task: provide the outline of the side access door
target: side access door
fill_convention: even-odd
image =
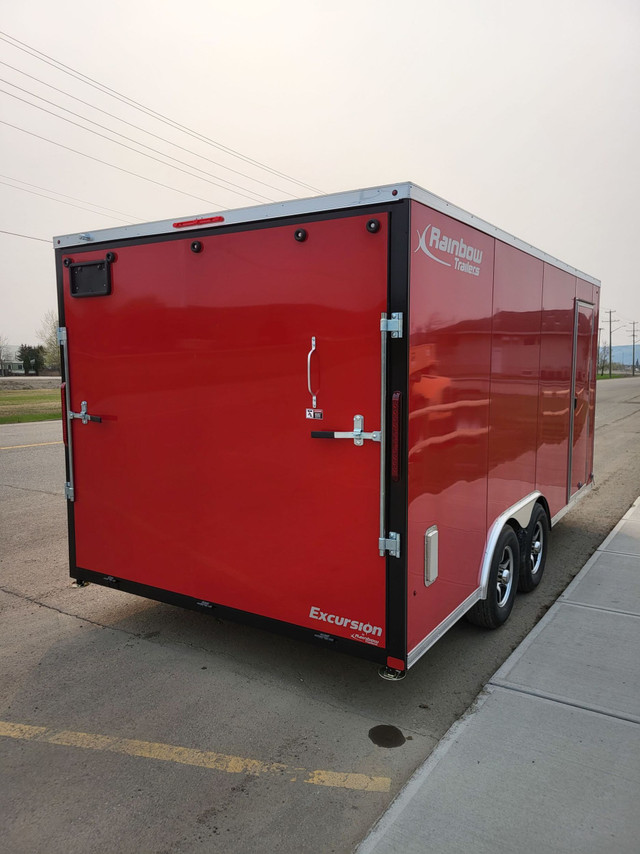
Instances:
[[[570,456],[569,469],[568,499],[591,479],[591,439],[594,428],[591,416],[593,409],[591,397],[594,384],[593,372],[595,368],[593,357],[593,345],[595,308],[592,304],[577,300],[575,306],[574,329],[570,434],[569,451]]]

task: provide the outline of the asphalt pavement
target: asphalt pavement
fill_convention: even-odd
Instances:
[[[475,854],[544,852],[548,854],[638,854],[640,847],[640,524],[640,497],[545,616],[498,670],[465,716],[450,729],[433,753],[408,782],[385,815],[357,849],[357,854],[424,854],[455,854],[472,849]]]
[[[346,854],[354,849],[495,673],[577,574],[640,493],[640,378],[598,383],[595,488],[554,527],[544,582],[530,594],[518,596],[510,619],[499,631],[487,632],[460,620],[399,683],[383,682],[370,662],[96,585],[74,589],[68,573],[63,451],[60,422],[0,426],[0,717],[6,732],[0,739],[0,850],[13,854],[102,854],[106,849],[121,854],[199,854],[204,853]],[[531,812],[547,807],[544,788],[530,788]],[[397,739],[383,742],[372,735],[380,726],[396,729]],[[500,822],[508,821],[512,805],[507,801]],[[484,697],[503,686],[489,686]]]

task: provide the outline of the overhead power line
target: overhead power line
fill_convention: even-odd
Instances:
[[[90,102],[82,99],[61,88],[55,86],[10,64],[0,60],[0,64],[72,100],[89,107],[96,111],[162,142],[235,174],[280,193],[291,196],[295,195],[274,185],[266,182],[203,155],[138,125],[133,123]]]
[[[33,137],[47,142],[51,144],[84,157],[93,161],[97,162],[156,185],[182,194],[214,206],[214,208],[219,209],[224,206],[217,202],[203,198],[155,180],[88,154],[55,141],[43,136],[27,130],[4,120],[0,119],[0,124],[10,127]]]
[[[12,177],[13,176],[0,175],[0,179],[26,185],[28,187],[40,190],[46,193],[50,193],[68,199],[85,204],[97,209],[98,208],[113,213],[119,214],[126,217],[129,221],[133,220],[144,221],[142,218],[131,215],[116,209],[112,209],[102,205],[62,193],[58,191],[32,184],[23,180]],[[15,189],[21,189],[16,186]],[[56,198],[52,200],[58,201]]]
[[[317,192],[322,192],[318,188],[314,187],[249,157],[230,147],[224,145],[158,112],[111,88],[19,40],[6,33],[0,32],[0,38],[18,50],[22,51],[88,85],[160,121],[243,161],[302,187]]]
[[[28,189],[24,187],[19,187],[4,181],[0,181],[0,185],[6,186],[16,190],[30,194],[38,197],[43,198],[79,209],[85,211],[122,222],[130,222],[130,220],[123,219],[113,216],[113,214],[103,213],[92,208],[59,199],[55,199],[43,193],[39,193],[33,190]]]
[[[64,116],[59,115],[39,105],[34,104],[19,96],[9,92],[4,89],[0,88],[1,92],[34,108],[53,116],[58,119],[95,135],[110,142],[125,148],[135,153],[150,159],[195,178],[202,180],[219,188],[235,193],[254,202],[260,199],[271,201],[265,197],[255,193],[250,195],[238,189],[233,189],[224,186],[218,181],[203,177],[192,172],[175,165],[168,163],[161,159],[145,152],[139,150],[116,139],[110,137],[97,131],[87,127]],[[172,160],[177,160],[170,155],[166,155],[139,142],[107,128],[81,116],[84,120],[103,128],[109,132],[128,140],[132,142],[136,145],[141,145],[161,155],[161,157],[166,157]],[[70,112],[63,107],[60,107],[60,109]],[[40,96],[35,95],[36,98],[40,98]],[[184,161],[178,161],[176,162],[184,163]],[[74,112],[73,115],[79,115]],[[184,165],[190,166],[189,163]]]
[[[51,245],[51,240],[48,240],[29,235],[26,235],[0,229],[0,233],[27,239],[35,240],[40,242],[44,242]]]

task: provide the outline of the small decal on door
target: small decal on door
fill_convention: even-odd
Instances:
[[[318,409],[314,409],[306,408],[306,419],[321,420],[323,419],[323,410]]]

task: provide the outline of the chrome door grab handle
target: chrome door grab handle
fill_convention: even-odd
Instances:
[[[89,415],[87,410],[88,406],[87,401],[81,401],[81,409],[80,413],[69,411],[69,419],[77,419],[81,420],[83,424],[87,424],[89,421],[94,422],[101,423],[103,419],[99,416]]]
[[[362,446],[365,440],[377,442],[381,442],[381,431],[376,431],[368,433],[364,432],[364,418],[361,414],[354,416],[354,428],[353,432],[332,431],[311,431],[311,437],[321,439],[353,439],[355,446]]]
[[[311,349],[308,354],[307,359],[307,375],[308,391],[312,398],[312,406],[315,410],[317,403],[317,397],[312,389],[311,382],[311,360],[312,356],[316,349],[316,338],[314,335],[311,339]]]

